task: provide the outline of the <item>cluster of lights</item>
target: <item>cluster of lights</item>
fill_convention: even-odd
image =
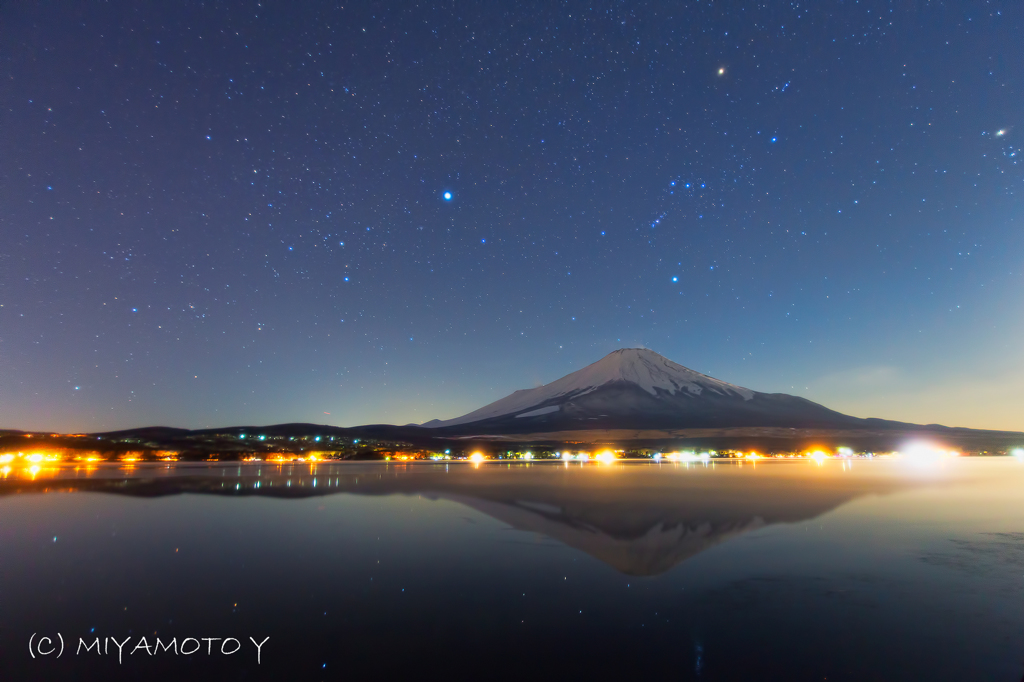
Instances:
[[[755,451],[720,453],[714,450],[699,452],[691,450],[652,454],[654,462],[708,462],[714,457],[726,456],[746,461],[753,461],[769,458],[788,458],[809,459],[821,464],[827,459],[844,459],[856,457],[894,457],[914,462],[936,461],[964,454],[929,442],[912,442],[898,451],[878,453],[868,452],[855,453],[850,447],[839,447],[833,452],[828,449],[813,448],[797,453],[763,455]],[[0,473],[5,477],[11,473],[12,465],[20,463],[27,465],[24,470],[35,475],[40,469],[39,464],[67,461],[85,462],[89,463],[103,461],[103,457],[96,455],[71,455],[67,453],[41,452],[0,453]],[[594,453],[583,451],[557,451],[553,453],[555,459],[566,463],[596,461],[607,465],[615,462],[625,452],[607,449]],[[242,461],[251,462],[265,461],[278,463],[320,462],[331,453],[315,452],[303,457],[288,453],[267,454],[264,461],[258,456],[248,456]],[[119,457],[121,463],[132,464],[143,459],[140,452],[128,452]],[[171,462],[178,461],[178,452],[158,450],[155,454],[162,461]],[[476,466],[490,458],[482,452],[476,450],[466,458]],[[528,451],[519,453],[506,453],[512,458],[528,461],[538,459],[534,453]],[[453,460],[450,449],[443,453],[428,454],[430,460]],[[1007,453],[1024,463],[1024,447],[1008,449]],[[396,453],[386,459],[417,460],[417,454]]]
[[[591,460],[590,453],[583,451],[574,454],[570,451],[566,451],[559,453],[555,453],[558,458],[565,462],[573,461],[574,460],[583,462]],[[612,462],[615,458],[614,453],[609,450],[596,455],[596,459],[603,462]]]
[[[64,459],[61,455],[55,454],[32,453],[26,454],[20,452],[16,454],[8,453],[0,455],[0,464],[7,464],[12,462],[16,459],[22,459],[30,463],[51,462],[59,462]]]
[[[607,464],[614,462],[618,457],[617,452],[610,449],[608,449],[594,454],[584,451],[575,452],[569,451],[553,452],[554,458],[567,463],[571,461],[586,462],[592,460]],[[480,451],[475,451],[466,458],[471,462],[478,464],[489,458]],[[529,451],[516,455],[518,459],[529,461],[535,461],[536,457],[532,452]],[[443,459],[451,459],[448,455]]]
[[[708,452],[696,453],[692,451],[680,451],[682,452],[656,453],[653,457],[654,461],[659,462],[664,459],[670,461],[682,461],[686,462],[703,461],[705,462],[711,459],[713,453],[709,451]]]
[[[316,454],[311,454],[306,457],[297,456],[285,453],[272,455],[267,457],[265,461],[273,463],[289,463],[316,462],[323,461],[323,458]],[[256,462],[263,461],[258,457],[249,457],[242,460],[246,462]]]

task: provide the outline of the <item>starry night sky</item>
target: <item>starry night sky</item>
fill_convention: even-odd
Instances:
[[[513,391],[549,382],[624,346],[645,346],[698,371],[757,390],[791,392],[858,416],[1024,430],[1024,234],[1022,230],[1024,103],[1024,2],[400,2],[378,3],[212,2],[7,2],[0,9],[0,427],[92,431],[157,424],[188,427],[304,421],[341,425],[454,417]]]

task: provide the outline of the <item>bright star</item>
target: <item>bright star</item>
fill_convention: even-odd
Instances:
[[[720,67],[718,70],[718,75],[720,76],[724,75],[726,71],[724,67]]]
[[[446,201],[451,201],[452,199],[452,193],[449,191],[447,191],[443,193],[443,199]]]

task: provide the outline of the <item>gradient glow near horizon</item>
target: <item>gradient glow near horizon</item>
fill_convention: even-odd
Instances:
[[[978,3],[730,3],[566,3],[529,9],[510,2],[471,5],[178,3],[143,7],[120,1],[57,12],[30,2],[0,6],[0,43],[10,47],[0,64],[0,158],[0,427],[76,431],[160,424],[189,427],[302,421],[342,425],[452,418],[519,389],[549,382],[624,346],[646,346],[692,369],[759,391],[794,393],[854,415],[989,428],[1024,429],[1024,232],[1021,228],[1024,5],[1014,1]]]

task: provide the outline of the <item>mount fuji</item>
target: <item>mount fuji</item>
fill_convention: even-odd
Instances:
[[[803,398],[781,393],[763,393],[725,382],[684,367],[647,348],[627,348],[614,351],[597,362],[548,384],[532,389],[519,390],[506,397],[457,418],[427,422],[421,426],[445,432],[484,434],[544,432],[589,429],[666,429],[752,427],[851,429],[899,424],[876,419],[862,419],[845,415]]]

